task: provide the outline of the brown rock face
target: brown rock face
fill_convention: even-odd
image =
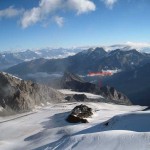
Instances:
[[[49,102],[50,103],[61,102],[62,99],[63,101],[64,95],[59,92],[49,87],[42,85],[37,84],[32,82],[33,81],[25,81],[15,77],[9,74],[1,72],[0,75],[0,106],[1,106],[5,109],[10,109],[16,111],[25,111],[30,110],[36,106],[37,105],[45,105]]]

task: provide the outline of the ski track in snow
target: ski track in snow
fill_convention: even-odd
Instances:
[[[51,104],[49,106],[34,110],[34,112],[27,113],[6,117],[0,117],[0,150],[60,150],[99,150],[97,149],[106,150],[150,150],[150,111],[139,111],[145,108],[140,106],[127,106],[111,104],[104,103],[78,102],[69,103]],[[93,116],[90,118],[88,118],[89,123],[85,124],[80,123],[76,124],[72,124],[65,121],[65,120],[69,113],[75,106],[81,104],[85,104],[93,109]],[[108,125],[104,125],[106,122]]]

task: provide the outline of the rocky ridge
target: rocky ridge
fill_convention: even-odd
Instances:
[[[83,92],[87,92],[99,95],[101,95],[105,98],[101,100],[107,102],[119,103],[120,104],[131,105],[131,103],[127,96],[120,92],[115,89],[114,87],[106,86],[99,87],[98,85],[88,82],[85,81],[80,77],[74,74],[69,72],[65,72],[63,78],[62,76],[61,85],[62,87],[60,88],[75,90],[73,91]],[[83,100],[86,100],[86,98],[83,98]]]
[[[0,72],[0,105],[3,109],[8,110],[12,110],[16,112],[21,112],[30,110],[36,107],[37,106],[48,105],[46,104],[60,102],[62,101],[64,97],[61,93],[57,91],[52,88],[48,87],[44,85],[37,84],[31,81],[25,81],[21,79],[6,73],[2,72]]]

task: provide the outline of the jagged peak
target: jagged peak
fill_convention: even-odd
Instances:
[[[62,79],[62,80],[66,82],[69,81],[74,81],[85,82],[82,78],[75,74],[68,71],[67,71],[63,73],[65,74],[64,75]]]

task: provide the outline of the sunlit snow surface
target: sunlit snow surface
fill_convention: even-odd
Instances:
[[[91,93],[83,92],[79,92],[73,91],[69,89],[60,89],[62,90],[57,90],[60,92],[64,94],[68,95],[72,94],[70,95],[75,94],[83,94],[87,96],[87,98],[91,99],[95,99],[104,98],[100,95],[93,94]]]
[[[111,104],[101,103],[93,103],[87,102],[81,103],[73,102],[75,103],[70,103],[50,104],[49,106],[38,109],[36,109],[32,112],[13,116],[5,117],[0,117],[0,150],[32,150],[30,149],[39,150],[85,150],[137,150],[150,150],[150,111],[139,111],[145,108],[140,106],[124,106]],[[85,104],[93,109],[93,116],[87,120],[90,122],[86,124],[71,124],[66,122],[65,120],[69,113],[75,106],[80,104]]]

